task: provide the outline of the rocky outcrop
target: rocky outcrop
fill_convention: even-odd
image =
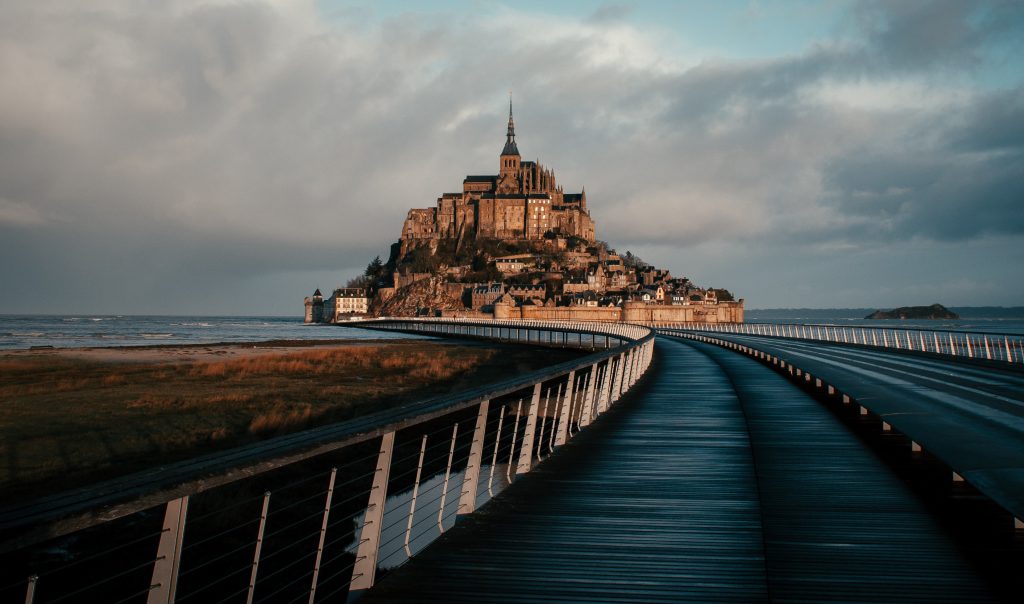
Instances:
[[[433,276],[415,282],[397,289],[391,297],[377,306],[374,313],[378,316],[392,316],[403,317],[433,315],[440,311],[453,311],[465,309],[461,299],[453,296],[446,280],[440,276]]]
[[[879,310],[865,317],[865,319],[876,320],[937,320],[960,319],[959,315],[951,311],[940,304],[933,304],[929,306],[924,306],[902,307],[887,311]]]

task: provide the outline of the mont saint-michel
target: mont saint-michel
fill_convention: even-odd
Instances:
[[[424,316],[642,322],[743,322],[744,300],[735,300],[727,289],[699,286],[686,277],[648,264],[628,251],[622,255],[596,236],[597,229],[589,209],[585,187],[577,193],[567,193],[552,169],[537,161],[523,160],[517,144],[514,118],[510,101],[505,144],[500,150],[497,174],[466,175],[461,191],[441,193],[433,207],[410,209],[386,263],[374,258],[363,275],[324,294],[319,288],[304,300],[306,323],[332,323],[364,316]]]

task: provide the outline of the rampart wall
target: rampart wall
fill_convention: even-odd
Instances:
[[[598,321],[636,323],[671,322],[742,323],[744,319],[744,308],[742,300],[738,302],[720,302],[716,304],[700,305],[665,305],[628,302],[622,307],[587,307],[583,306],[549,307],[528,305],[516,307],[505,304],[495,304],[494,319],[564,320],[571,321]]]

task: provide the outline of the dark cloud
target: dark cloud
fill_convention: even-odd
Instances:
[[[998,92],[982,96],[962,115],[952,118],[955,124],[947,132],[949,148],[958,151],[993,152],[1020,150],[1024,148],[1024,87],[1011,90]]]
[[[965,2],[958,0],[907,0],[899,2],[890,2],[883,0],[865,0],[855,5],[853,12],[862,34],[866,37],[867,45],[883,64],[896,69],[917,69],[938,66],[958,68],[973,67],[981,62],[986,49],[1006,41],[1006,36],[1017,37],[1024,22],[1024,5],[1014,0],[997,0],[981,2]]]
[[[373,26],[345,11],[327,23],[310,2],[90,3],[89,7],[44,0],[3,4],[0,41],[0,120],[0,251],[4,256],[0,310],[23,307],[25,296],[44,294],[55,299],[70,286],[99,309],[105,299],[114,312],[146,311],[156,299],[189,306],[297,313],[296,277],[336,274],[335,285],[395,240],[408,207],[428,207],[441,192],[459,190],[464,174],[493,172],[503,140],[505,90],[514,90],[520,150],[554,168],[567,191],[586,187],[602,238],[622,246],[658,246],[654,260],[681,267],[710,247],[744,243],[749,256],[721,255],[772,271],[755,246],[805,246],[821,258],[860,246],[1019,236],[1021,185],[1021,88],[985,94],[950,79],[950,71],[967,74],[1022,28],[1015,3],[863,3],[854,9],[855,36],[818,43],[797,54],[749,61],[666,55],[656,36],[629,24],[630,4],[606,5],[583,21],[511,11],[492,16],[398,16]],[[725,277],[748,273],[713,263]]]

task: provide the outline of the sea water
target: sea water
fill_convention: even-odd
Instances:
[[[956,320],[868,320],[864,318],[876,310],[867,308],[827,309],[746,309],[745,320],[752,323],[798,324],[828,325],[841,327],[846,326],[867,326],[897,328],[912,328],[963,331],[982,333],[1013,334],[1024,335],[1024,307],[949,307],[961,317]]]
[[[331,325],[305,325],[300,317],[271,317],[84,315],[0,315],[0,349],[29,349],[33,347],[50,347],[61,348],[188,344],[238,343],[280,340],[373,339],[406,338],[410,335]],[[931,321],[909,320],[870,321],[863,319],[874,309],[747,309],[746,316],[747,322],[817,324],[842,326],[865,325],[893,327],[916,327],[992,333],[1024,334],[1024,308],[969,307],[951,309],[960,315],[962,319]]]
[[[61,348],[261,342],[271,340],[384,339],[413,337],[408,335],[332,325],[305,325],[300,317],[208,317],[101,315],[83,315],[62,316],[46,315],[0,315],[0,349],[29,349],[33,347],[50,347]]]

